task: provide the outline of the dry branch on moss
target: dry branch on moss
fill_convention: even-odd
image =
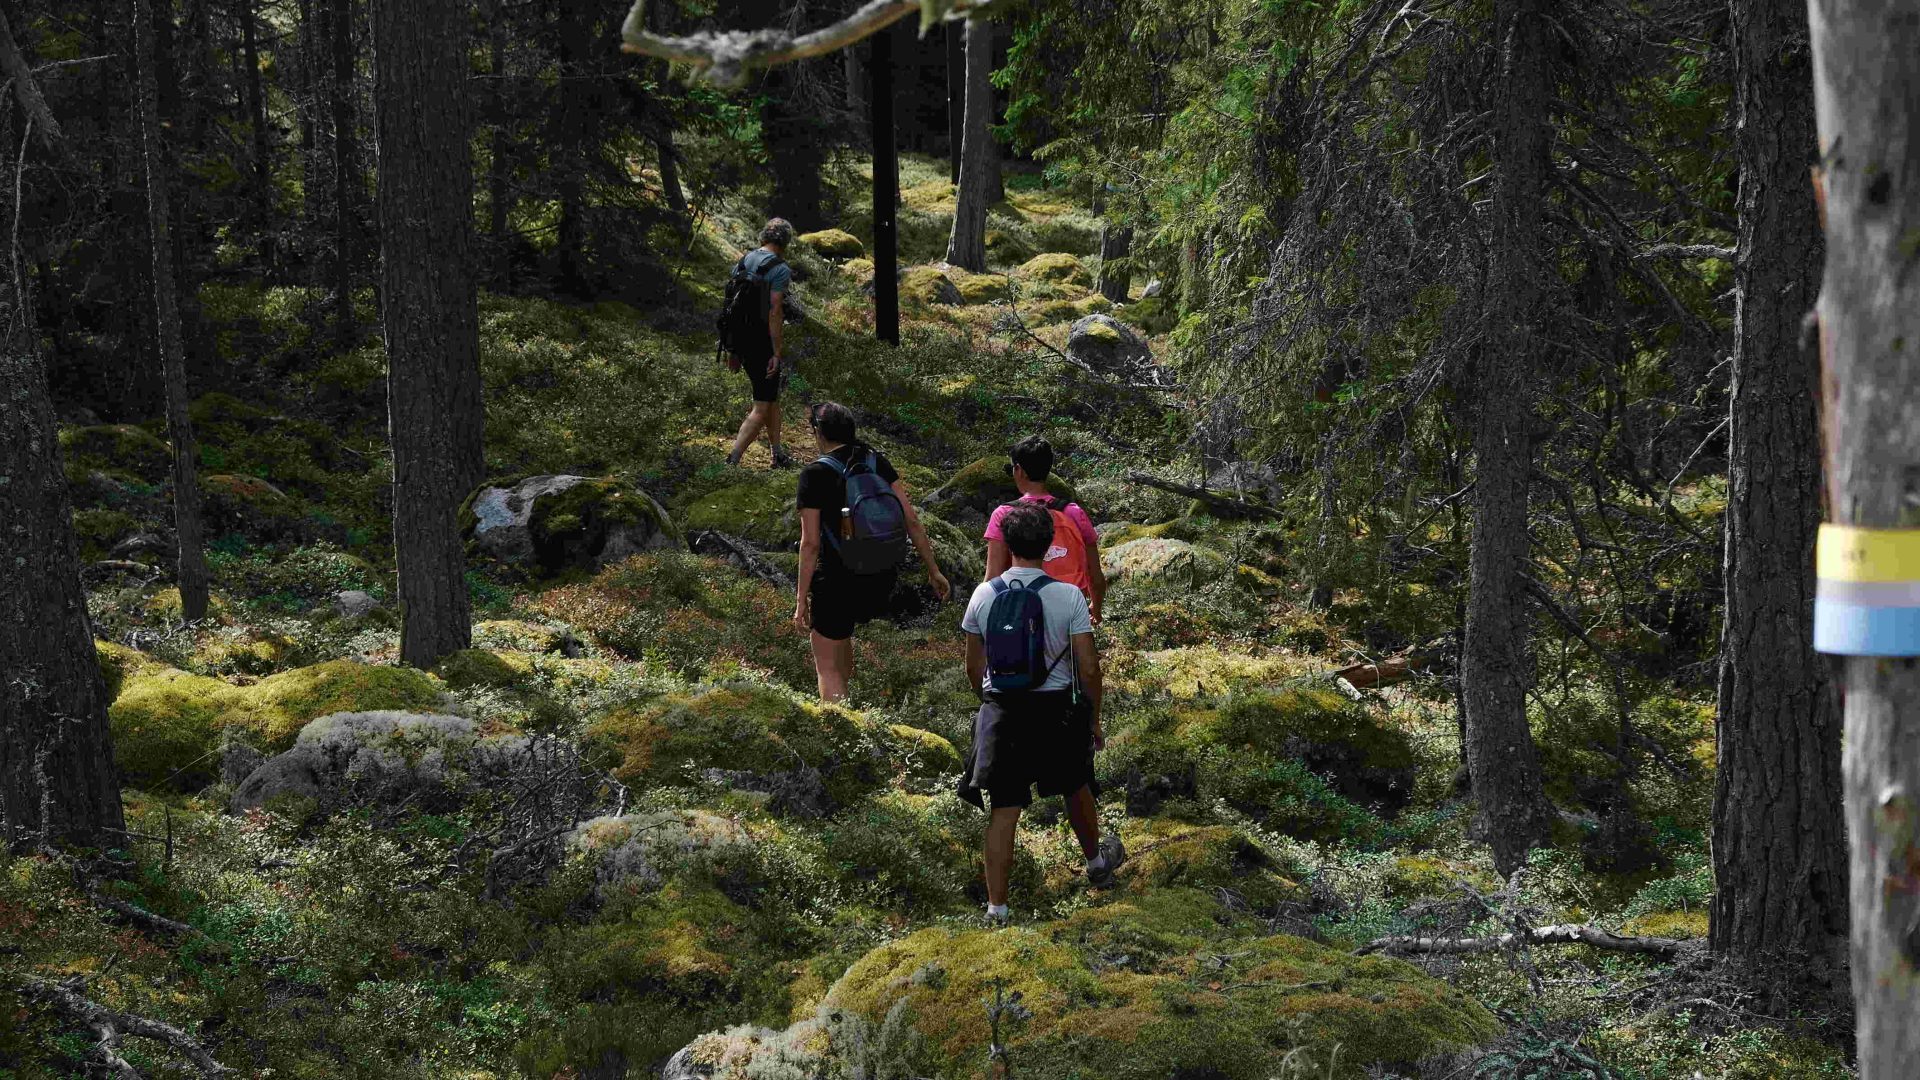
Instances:
[[[166,1023],[115,1010],[82,996],[72,983],[55,982],[31,976],[22,976],[19,988],[24,995],[49,1002],[68,1016],[92,1030],[100,1039],[94,1051],[114,1074],[127,1080],[139,1080],[140,1073],[116,1053],[121,1037],[130,1035],[162,1042],[193,1064],[203,1076],[216,1078],[231,1075],[232,1070],[222,1065],[195,1039],[184,1031]]]
[[[798,35],[779,29],[708,31],[681,37],[663,37],[645,29],[645,0],[636,0],[622,26],[623,51],[687,64],[716,84],[727,87],[742,86],[754,70],[824,55],[856,43],[888,27],[916,11],[920,13],[923,31],[934,23],[986,8],[992,0],[871,0],[840,21],[818,30]]]
[[[1527,945],[1562,944],[1581,944],[1608,950],[1671,958],[1689,946],[1689,942],[1670,938],[1620,936],[1588,925],[1566,924],[1533,928],[1523,932],[1476,938],[1422,937],[1407,935],[1381,937],[1355,950],[1357,956],[1376,953],[1446,955],[1499,951]]]
[[[1222,518],[1278,521],[1285,520],[1280,511],[1265,505],[1239,499],[1210,490],[1165,480],[1145,473],[1134,472],[1127,475],[1128,482],[1152,487],[1197,500],[1205,504],[1213,513]]]

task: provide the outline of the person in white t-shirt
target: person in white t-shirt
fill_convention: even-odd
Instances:
[[[1088,600],[1077,586],[1052,580],[1040,585],[1046,672],[1034,688],[1015,692],[997,691],[988,670],[984,620],[1000,591],[1025,587],[1046,577],[1041,567],[1056,528],[1050,512],[1031,501],[1010,506],[999,522],[1014,565],[997,580],[983,583],[974,591],[961,625],[966,634],[966,665],[970,682],[981,696],[967,776],[960,794],[980,806],[982,790],[991,804],[985,852],[989,918],[1002,922],[1008,919],[1007,897],[1014,841],[1021,810],[1032,803],[1036,788],[1040,797],[1064,796],[1070,822],[1085,854],[1089,883],[1104,884],[1126,855],[1113,837],[1104,851],[1093,790],[1093,753],[1104,745],[1100,714],[1103,686]]]

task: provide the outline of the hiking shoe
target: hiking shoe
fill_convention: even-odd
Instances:
[[[738,453],[730,452],[726,457],[725,462],[727,467],[732,468],[740,467],[742,455]]]
[[[1085,869],[1089,885],[1100,886],[1111,884],[1115,873],[1128,859],[1124,846],[1117,835],[1109,833],[1101,838],[1100,853],[1096,861],[1088,864]]]
[[[982,916],[988,928],[993,929],[1003,928],[1010,925],[1012,916],[1010,910],[996,914],[989,909]]]
[[[772,464],[774,468],[781,469],[792,468],[796,464],[794,458],[783,449],[773,451],[772,458]]]

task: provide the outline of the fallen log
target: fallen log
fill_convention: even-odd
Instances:
[[[231,1075],[233,1071],[220,1063],[195,1039],[184,1031],[166,1023],[115,1010],[82,996],[73,985],[23,975],[20,989],[23,994],[47,1001],[72,1018],[92,1030],[99,1039],[95,1051],[107,1067],[124,1080],[139,1080],[141,1074],[117,1053],[119,1040],[127,1034],[165,1043],[188,1060],[206,1077],[217,1078]]]
[[[1222,493],[1165,480],[1143,473],[1128,473],[1127,482],[1140,484],[1198,500],[1207,506],[1212,513],[1221,518],[1280,521],[1284,518],[1279,510],[1269,506],[1240,499]]]
[[[1331,672],[1330,677],[1344,682],[1356,690],[1375,689],[1398,684],[1431,667],[1440,656],[1437,650],[1416,650],[1412,652],[1376,663],[1363,663],[1351,665]]]
[[[1670,958],[1693,944],[1679,939],[1621,936],[1584,924],[1565,924],[1534,928],[1524,933],[1512,933],[1480,938],[1454,938],[1401,935],[1378,938],[1355,950],[1355,956],[1375,953],[1444,955],[1467,954],[1504,950],[1522,945],[1581,944],[1608,950]]]

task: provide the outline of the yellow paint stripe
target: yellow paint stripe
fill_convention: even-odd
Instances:
[[[1920,529],[1881,529],[1822,524],[1817,547],[1817,574],[1820,579],[1857,582],[1899,582],[1920,581]]]

